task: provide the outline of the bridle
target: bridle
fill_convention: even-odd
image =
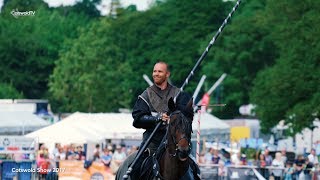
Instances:
[[[175,157],[178,155],[181,161],[181,159],[180,157],[186,158],[191,152],[191,125],[189,121],[188,123],[188,120],[180,110],[177,110],[170,114],[170,119],[175,115],[180,115],[181,120],[179,121],[184,121],[181,123],[184,123],[186,127],[185,128],[188,132],[188,128],[190,128],[190,135],[189,135],[185,133],[184,134],[180,139],[176,141],[176,136],[173,134],[168,134],[172,125],[171,122],[168,124],[166,136],[167,138],[166,148],[167,150],[168,146],[173,145],[175,146],[174,152],[169,152],[169,148],[168,150],[170,157]],[[184,150],[180,143],[181,142],[184,140],[186,140],[188,145],[188,149],[186,150]],[[168,141],[169,137],[172,140],[173,144],[169,144]],[[177,127],[176,127],[174,127],[175,129],[175,131],[177,131]],[[176,126],[177,126],[177,123],[175,122],[176,124]],[[176,121],[178,120],[174,120]]]

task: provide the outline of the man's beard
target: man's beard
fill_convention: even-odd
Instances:
[[[165,78],[157,77],[159,78],[155,78],[153,79],[155,84],[157,85],[161,85],[165,82]]]

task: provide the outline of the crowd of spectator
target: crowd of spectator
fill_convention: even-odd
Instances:
[[[255,168],[263,177],[267,179],[271,178],[276,180],[280,179],[289,180],[296,179],[311,180],[313,176],[317,176],[319,162],[318,161],[318,157],[316,154],[316,150],[312,149],[309,154],[299,155],[295,155],[297,156],[288,158],[288,153],[284,150],[270,153],[270,152],[267,148],[262,151],[257,151],[254,157],[248,158],[244,154],[239,151],[235,151],[230,153],[225,153],[225,151],[220,150],[216,148],[210,148],[205,152],[200,154],[199,161],[202,165],[210,164],[214,164],[218,169],[218,176],[222,177],[227,175],[227,166],[255,166]]]
[[[228,172],[227,171],[228,166],[255,166],[255,168],[264,178],[268,179],[271,177],[276,180],[279,179],[289,180],[296,179],[300,179],[311,180],[319,171],[318,167],[319,163],[317,154],[315,149],[311,149],[310,153],[296,155],[292,153],[294,157],[288,156],[288,152],[285,150],[274,152],[270,152],[267,148],[263,150],[258,150],[254,155],[254,157],[247,157],[243,151],[235,151],[227,152],[213,147],[201,153],[199,159],[200,164],[204,165],[207,164],[214,164],[218,169],[218,176],[222,177],[226,177]],[[37,168],[49,169],[59,167],[59,160],[66,160],[93,161],[102,163],[115,174],[121,164],[126,158],[129,155],[139,148],[135,146],[129,147],[113,144],[108,144],[102,148],[99,143],[95,147],[92,157],[86,157],[87,154],[82,145],[71,144],[62,146],[61,144],[57,143],[50,151],[45,145],[41,145],[35,156],[19,154],[14,154],[4,157],[7,159],[18,160],[24,159],[35,160]],[[46,171],[39,174],[40,179],[44,179],[48,175]]]
[[[36,156],[36,162],[37,168],[48,169],[59,167],[59,160],[77,160],[86,162],[90,162],[90,164],[95,161],[96,162],[100,162],[102,163],[115,174],[121,164],[126,158],[129,154],[137,150],[137,146],[133,146],[129,148],[124,146],[112,144],[106,146],[102,148],[100,144],[96,144],[92,157],[86,157],[86,153],[81,145],[77,145],[72,144],[63,146],[61,144],[57,143],[54,148],[50,151],[44,144],[40,146]],[[39,173],[40,179],[45,179],[48,174],[47,172]]]
[[[110,167],[112,172],[115,174],[119,167],[126,158],[127,156],[136,151],[137,151],[138,147],[137,146],[133,146],[129,148],[125,147],[126,146],[116,145],[115,148],[111,145],[107,145],[107,146],[103,148],[102,152],[100,152],[100,145],[98,144],[97,143],[96,148],[94,151],[93,160],[96,161],[102,162],[105,166]]]

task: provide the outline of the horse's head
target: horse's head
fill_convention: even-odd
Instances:
[[[190,155],[191,149],[191,136],[192,130],[193,112],[193,108],[192,106],[193,102],[192,98],[189,102],[186,107],[179,107],[180,110],[178,110],[172,98],[170,98],[168,105],[170,112],[170,121],[169,123],[167,137],[168,149],[171,156],[176,156],[182,161],[183,161],[187,160],[189,153]]]

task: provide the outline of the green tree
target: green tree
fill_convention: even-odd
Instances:
[[[281,2],[270,0],[267,4],[264,18],[261,24],[265,26],[269,25],[270,37],[274,40],[276,45],[281,53],[274,66],[261,72],[255,81],[251,96],[253,102],[258,105],[256,110],[258,117],[261,119],[262,131],[267,132],[281,120],[286,120],[286,123],[292,125],[293,133],[300,132],[303,128],[311,126],[314,119],[319,116],[320,107],[318,102],[320,102],[320,74],[319,67],[320,61],[319,57],[320,47],[318,43],[320,39],[319,12],[320,2],[316,1],[292,1],[286,0]]]
[[[126,59],[134,71],[135,77],[132,81],[139,82],[143,81],[142,76],[144,74],[151,75],[151,71],[154,64],[157,60],[167,61],[171,66],[171,80],[176,86],[181,86],[186,77],[201,54],[197,51],[200,45],[211,31],[220,24],[227,13],[226,9],[230,9],[232,3],[229,2],[225,3],[219,0],[193,1],[177,1],[169,0],[154,6],[148,11],[141,13],[132,13],[117,19],[112,26],[115,42],[125,53]],[[133,101],[143,90],[148,85],[145,83],[136,83],[133,93]],[[197,73],[195,79],[188,85],[186,91],[193,92],[196,85],[196,79],[201,76]]]
[[[16,99],[23,98],[23,94],[17,91],[12,85],[8,84],[0,83],[0,99]]]
[[[100,13],[98,9],[97,10],[97,6],[100,2],[101,4],[101,0],[81,0],[83,1],[79,1],[73,6],[72,7],[72,11],[75,12],[80,12],[88,16],[88,17],[92,17],[92,18],[96,17],[100,17]]]
[[[241,105],[250,103],[249,97],[256,74],[261,70],[272,65],[278,52],[274,50],[274,45],[271,39],[268,37],[269,31],[266,27],[260,25],[261,17],[261,12],[263,12],[265,7],[265,1],[249,0],[240,5],[239,9],[232,18],[231,23],[227,25],[220,37],[221,38],[217,40],[215,45],[209,53],[202,72],[207,75],[206,85],[212,85],[223,73],[227,73],[227,77],[222,83],[220,88],[211,96],[211,103],[225,103],[226,107],[215,107],[213,113],[222,118],[232,118],[240,115],[238,110]],[[213,35],[209,34],[208,39],[212,38]],[[207,42],[201,49],[207,46]]]
[[[97,112],[114,111],[121,107],[128,107],[128,103],[127,99],[130,99],[130,88],[127,84],[126,78],[130,76],[130,69],[127,63],[123,61],[123,56],[120,50],[111,40],[112,34],[110,34],[110,23],[106,19],[95,23],[88,29],[83,29],[79,39],[73,41],[71,49],[62,53],[60,58],[57,62],[50,83],[50,91],[55,99],[61,103],[58,111],[72,111]]]
[[[220,13],[227,15],[226,7],[230,8],[231,2],[225,3],[218,1],[209,0],[201,3],[192,1],[185,3],[181,1],[176,2],[172,0],[156,6],[145,12],[127,11],[114,20],[103,20],[89,30],[83,33],[79,39],[72,41],[73,47],[61,53],[61,57],[57,63],[50,85],[50,88],[54,99],[62,102],[60,107],[65,110],[72,111],[76,110],[97,112],[100,111],[112,111],[121,107],[132,107],[137,95],[141,93],[147,86],[142,77],[143,74],[151,74],[154,63],[158,60],[168,61],[172,68],[172,80],[175,85],[180,86],[187,75],[200,55],[197,50],[200,46],[201,42],[212,29],[212,25],[218,26],[223,19]],[[95,98],[93,107],[88,100],[81,100],[91,96]],[[193,92],[195,85],[194,81],[187,87]],[[95,66],[99,66],[103,70],[96,72]],[[88,66],[94,69],[94,70],[87,70]],[[85,82],[79,81],[84,79],[87,80]],[[195,12],[194,9],[200,10]]]
[[[41,7],[48,8],[48,4],[41,0],[26,0],[22,1],[16,0],[4,0],[3,3],[3,5],[1,9],[1,16],[12,16],[11,13],[12,10],[17,10],[21,12],[24,11],[35,11]]]
[[[68,16],[71,14],[76,14],[81,22],[84,20],[97,19],[95,18],[101,17],[100,12],[97,8],[98,6],[101,2],[101,0],[78,0],[74,5],[68,6],[60,6],[53,9],[56,10],[60,12],[63,16]]]
[[[0,15],[0,73],[0,81],[11,84],[19,91],[23,92],[26,98],[41,98],[47,95],[48,83],[49,76],[52,72],[54,66],[54,62],[58,57],[59,52],[62,48],[63,42],[66,40],[76,38],[78,35],[77,28],[86,26],[90,24],[87,17],[80,14],[72,13],[65,16],[61,14],[58,10],[50,9],[42,1],[38,4],[36,0],[24,1],[13,1],[6,3]],[[12,8],[17,9],[20,11],[29,10],[36,11],[34,16],[24,16],[13,17],[10,12]]]

